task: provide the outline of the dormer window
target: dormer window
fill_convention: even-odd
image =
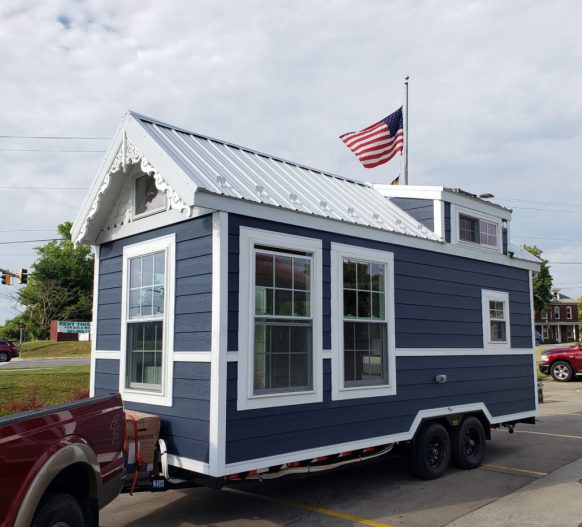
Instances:
[[[137,178],[135,182],[135,215],[138,216],[147,214],[164,209],[166,204],[165,193],[157,188],[154,177],[146,174]]]
[[[476,218],[461,214],[459,217],[459,240],[474,243],[491,247],[497,247],[497,224],[480,218]]]

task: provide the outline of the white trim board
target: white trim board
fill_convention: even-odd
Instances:
[[[92,320],[90,329],[91,333],[91,350],[90,383],[89,396],[94,398],[95,392],[95,377],[96,373],[97,345],[97,333],[98,311],[99,280],[100,258],[100,246],[94,246],[94,272],[93,295],[93,299]]]
[[[482,411],[491,424],[498,424],[536,416],[537,411],[532,411],[493,417],[483,402],[471,404],[454,406],[419,411],[408,431],[397,434],[376,437],[343,443],[338,443],[318,448],[303,450],[228,464],[224,467],[226,471],[223,475],[257,469],[317,457],[368,447],[405,441],[412,439],[421,423],[425,419],[457,414]]]
[[[206,475],[210,474],[209,468],[209,464],[201,461],[188,458],[171,454],[167,454],[168,464],[173,466],[194,472]]]
[[[224,471],[226,450],[226,401],[227,379],[227,346],[228,328],[225,322],[228,318],[228,214],[224,212],[214,212],[213,216],[212,245],[212,322],[211,345],[210,409],[209,428],[209,470],[213,473],[220,473]]]

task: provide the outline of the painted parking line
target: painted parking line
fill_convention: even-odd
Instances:
[[[487,469],[520,475],[536,478],[540,478],[547,475],[547,473],[518,468],[492,464],[482,464],[481,467]]]
[[[542,416],[548,416],[563,415],[574,416],[578,416],[582,417],[582,413],[578,413],[556,412],[540,412],[539,415]]]
[[[528,434],[539,435],[555,437],[582,440],[582,436],[558,434],[543,432],[527,431],[523,430],[515,430],[516,433],[524,434]]]
[[[301,502],[291,501],[280,499],[231,488],[223,488],[224,491],[229,492],[270,502],[289,507],[296,508],[336,518],[371,527],[395,527],[394,525],[380,522],[325,508],[316,506]]]

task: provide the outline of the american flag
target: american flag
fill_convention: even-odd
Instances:
[[[351,132],[341,135],[340,138],[346,145],[358,158],[365,168],[372,168],[390,161],[398,152],[402,152],[404,142],[402,106],[399,109],[387,117],[372,125],[358,132]]]

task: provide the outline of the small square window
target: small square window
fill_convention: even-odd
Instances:
[[[165,207],[165,193],[159,190],[156,185],[154,177],[149,175],[144,175],[136,179],[135,186],[135,214],[140,215],[159,210]]]
[[[494,222],[462,214],[459,214],[459,240],[462,241],[490,247],[497,248],[498,244],[498,224]]]

